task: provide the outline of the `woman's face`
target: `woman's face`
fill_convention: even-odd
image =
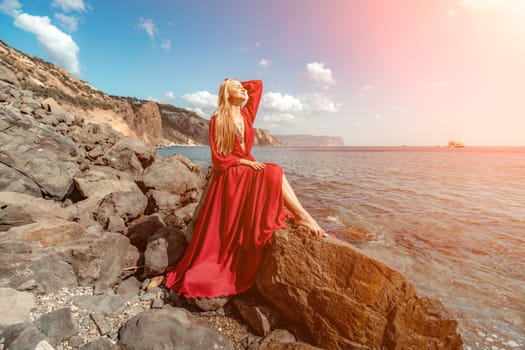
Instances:
[[[231,80],[228,85],[228,92],[230,99],[240,100],[244,101],[247,97],[247,91],[238,80]]]

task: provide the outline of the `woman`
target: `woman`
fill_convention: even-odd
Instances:
[[[312,217],[303,208],[283,173],[281,167],[275,164],[257,162],[251,154],[254,137],[253,124],[262,94],[262,81],[258,80],[243,82],[233,79],[224,79],[219,91],[218,111],[211,117],[209,132],[211,153],[213,165],[213,173],[206,196],[195,223],[191,241],[183,257],[176,267],[168,269],[166,283],[168,287],[189,298],[212,298],[240,293],[250,288],[254,284],[257,271],[261,261],[264,245],[271,242],[273,232],[277,229],[286,227],[285,219],[290,214],[284,210],[284,206],[292,212],[296,224],[307,228],[316,236],[327,236]]]

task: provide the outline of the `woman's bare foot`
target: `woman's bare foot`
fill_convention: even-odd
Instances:
[[[295,219],[295,225],[304,227],[310,231],[315,235],[319,237],[326,237],[327,235],[326,233],[312,217],[307,213],[301,216],[297,216]]]

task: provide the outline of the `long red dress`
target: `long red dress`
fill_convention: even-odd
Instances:
[[[264,246],[271,242],[274,230],[286,227],[285,218],[289,213],[284,209],[282,191],[282,167],[268,162],[263,170],[255,170],[250,167],[239,163],[241,158],[255,160],[251,153],[254,137],[253,124],[262,94],[262,82],[258,80],[241,83],[248,91],[249,99],[241,110],[245,128],[245,151],[241,147],[240,141],[236,135],[233,152],[225,157],[219,154],[215,146],[214,135],[215,116],[211,117],[209,130],[211,155],[213,164],[213,176],[205,199],[194,227],[192,238],[184,256],[175,267],[169,267],[166,279],[166,286],[189,298],[215,297],[236,294],[245,291],[254,285],[257,271],[260,265]]]

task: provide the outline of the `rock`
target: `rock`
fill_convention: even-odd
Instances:
[[[15,86],[20,86],[20,83],[13,71],[1,64],[0,65],[0,80],[6,82]]]
[[[201,310],[206,311],[215,311],[220,309],[226,305],[230,298],[226,297],[218,297],[216,298],[201,298],[195,299],[195,303]]]
[[[10,166],[4,164],[0,162],[0,188],[2,191],[22,193],[30,195],[36,197],[42,197],[42,192],[41,194],[40,188],[32,179],[28,177],[22,172]]]
[[[174,157],[165,157],[161,158],[158,158],[145,170],[141,176],[137,178],[137,183],[144,193],[148,192],[150,190],[157,190],[167,192],[173,194],[181,195],[190,190],[202,187],[204,184],[204,177],[193,172],[183,163]]]
[[[141,136],[147,143],[154,144],[158,144],[163,142],[164,140],[162,128],[162,120],[159,108],[156,102],[150,101],[143,104],[140,108],[135,114],[134,121],[134,128],[137,134]]]
[[[111,328],[103,314],[99,312],[94,312],[89,315],[95,324],[98,330],[100,335],[104,335],[108,334],[111,330]]]
[[[137,138],[133,137],[123,137],[113,146],[106,152],[105,157],[109,162],[108,164],[116,169],[126,171],[135,169],[135,166],[131,167],[131,163],[126,164],[121,162],[113,162],[108,159],[112,157],[120,158],[119,154],[131,154],[139,161],[140,169],[146,168],[153,162],[157,155],[154,146],[149,145]],[[131,160],[131,157],[127,158]]]
[[[46,346],[54,347],[59,343],[75,334],[76,331],[71,312],[69,308],[64,308],[42,315],[40,318],[33,322],[20,323],[9,326],[0,332],[0,338],[5,338],[4,345],[5,348],[14,350],[37,349],[38,345],[42,349],[46,349]],[[43,341],[49,344],[41,343]]]
[[[46,219],[53,219],[57,218],[67,220],[70,212],[51,201],[35,197],[27,194],[14,192],[0,192],[0,231],[6,231],[11,227],[23,225]]]
[[[402,274],[367,256],[351,245],[333,238],[317,238],[302,230],[292,231],[279,230],[275,232],[273,241],[265,257],[257,281],[257,287],[263,297],[292,321],[303,325],[319,347],[331,349],[365,348],[428,349],[461,349],[462,341],[457,331],[457,321],[453,320],[438,300],[418,297],[412,286]]]
[[[86,233],[85,229],[77,223],[56,219],[15,227],[5,232],[0,232],[0,280],[7,286],[14,287],[21,286],[26,282],[32,280],[39,292],[50,291],[78,285],[92,285],[102,280],[109,285],[115,284],[120,278],[122,271],[131,266],[135,266],[139,256],[138,252],[129,244],[129,239],[119,233],[91,234]]]
[[[138,301],[138,297],[140,292],[141,283],[133,276],[126,279],[120,283],[117,289],[117,294],[120,295],[125,302],[132,301]]]
[[[164,276],[156,276],[152,278],[151,278],[150,282],[147,285],[145,289],[149,292],[159,287],[164,281]]]
[[[17,179],[22,182],[32,181],[38,186],[43,195],[55,198],[60,200],[64,199],[71,189],[73,176],[78,170],[77,158],[78,154],[78,149],[71,139],[62,135],[51,128],[30,117],[21,115],[19,111],[11,107],[2,109],[2,120],[9,124],[9,128],[0,133],[0,162],[12,169],[11,175],[17,173]],[[0,188],[1,192],[6,188]],[[0,183],[5,183],[1,179]]]
[[[60,114],[64,113],[64,110],[53,98],[49,97],[42,101],[41,104],[42,108],[43,108],[47,111],[54,114]]]
[[[296,342],[296,338],[293,334],[288,331],[284,329],[276,329],[271,332],[264,338],[261,341],[261,343],[268,342],[291,343],[292,343]]]
[[[135,177],[139,176],[143,170],[142,166],[138,158],[133,151],[128,149],[120,150],[115,150],[114,146],[106,152],[102,158],[103,162],[107,165],[115,169],[126,172],[130,174]]]
[[[112,232],[124,233],[126,230],[126,226],[124,221],[121,217],[113,215],[109,217],[107,227],[107,231]]]
[[[76,328],[70,308],[63,308],[43,315],[34,322],[34,326],[39,329],[42,333],[46,335],[48,340],[52,346],[55,346],[62,341],[68,338],[76,333]]]
[[[151,305],[151,308],[154,309],[159,309],[163,307],[164,305],[163,299],[157,298],[155,299],[154,299]]]
[[[276,317],[273,316],[271,311],[268,307],[255,305],[249,305],[246,300],[241,297],[237,297],[232,303],[243,319],[258,335],[265,336],[269,334],[271,329],[276,325]]]
[[[144,216],[133,221],[134,222],[129,223],[128,232],[127,234],[132,244],[138,248],[141,252],[145,250],[148,243],[149,238],[155,234],[158,230],[164,228],[165,225],[160,216],[156,214],[152,214],[154,215]]]
[[[120,295],[110,294],[106,294],[104,295],[83,295],[73,296],[71,299],[72,302],[80,308],[86,310],[91,313],[98,313],[109,316],[116,316],[121,314],[125,311],[126,307],[124,302]]]
[[[109,194],[114,192],[135,191],[140,191],[139,187],[135,183],[131,175],[114,169],[109,167],[103,166],[91,165],[89,169],[81,173],[76,174],[73,179],[76,187],[83,198],[90,198],[95,197],[100,199]]]
[[[191,221],[196,207],[197,207],[198,203],[191,203],[175,211],[175,215],[178,219],[183,221],[186,225],[187,224]]]
[[[2,316],[0,319],[0,327],[2,327],[18,323],[27,322],[30,318],[30,312],[33,307],[36,307],[34,295],[28,292],[19,292],[11,288],[0,288],[0,313]]]
[[[186,249],[187,245],[186,239],[183,232],[180,229],[172,227],[166,227],[157,230],[155,234],[149,237],[148,243],[144,255],[147,272],[151,275],[163,274],[168,266],[174,266],[182,257]]]
[[[157,348],[178,350],[187,349],[198,350],[221,349],[233,349],[233,346],[227,338],[209,326],[203,321],[192,315],[187,310],[179,308],[167,308],[163,309],[150,309],[130,319],[126,323],[119,331],[119,345],[123,348],[128,348],[138,350],[143,349],[148,350],[152,348],[152,343]]]
[[[109,340],[105,338],[99,338],[87,343],[80,347],[80,350],[118,350],[121,348],[115,344],[114,344]]]
[[[35,350],[55,350],[54,347],[45,340],[43,340],[39,342],[35,348]]]
[[[285,343],[279,342],[264,342],[259,346],[258,350],[322,350],[322,349],[311,345],[306,343],[295,342],[291,343],[289,342]],[[355,348],[353,347],[347,349],[370,349],[366,347],[359,347]]]
[[[125,314],[131,317],[135,316],[139,314],[140,314],[145,311],[143,307],[139,306],[134,306],[129,309],[125,310]]]
[[[97,219],[103,228],[107,227],[110,216],[116,216],[121,217],[126,223],[142,215],[147,204],[147,198],[139,191],[124,191],[122,192],[116,192],[106,195],[102,200],[97,211]]]

